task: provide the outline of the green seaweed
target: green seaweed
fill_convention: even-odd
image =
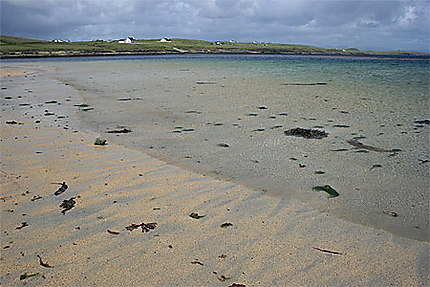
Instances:
[[[55,100],[51,100],[49,101],[45,101],[45,104],[54,104],[59,103]]]
[[[335,190],[329,185],[326,185],[322,186],[317,186],[313,187],[313,190],[320,191],[326,191],[324,192],[328,193],[328,197],[331,198],[339,196],[339,193]]]
[[[233,224],[228,222],[226,222],[222,224],[221,223],[220,227],[225,229],[229,227],[233,226]]]
[[[39,273],[35,273],[31,274],[23,273],[25,274],[20,275],[20,280],[24,280],[28,278],[34,277],[40,275]]]
[[[85,103],[80,103],[82,104],[76,104],[73,106],[80,107],[89,107],[89,105]]]
[[[325,174],[325,172],[321,170],[318,170],[313,173],[318,174],[320,174],[318,175]]]
[[[200,215],[197,213],[193,212],[189,215],[191,218],[198,219],[205,217],[207,215]]]

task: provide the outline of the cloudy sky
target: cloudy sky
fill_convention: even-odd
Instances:
[[[159,38],[164,37],[210,40],[228,40],[232,39],[245,42],[258,41],[277,43],[292,43],[305,44],[328,48],[340,48],[355,47],[360,49],[429,51],[430,7],[430,0],[1,0],[1,34],[49,40],[56,38],[75,40],[114,39],[133,36],[139,39]]]

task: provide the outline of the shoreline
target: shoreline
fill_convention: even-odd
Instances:
[[[397,60],[402,58],[410,60],[416,59],[423,60],[428,60],[430,56],[429,54],[412,53],[395,53],[385,54],[357,52],[358,53],[339,53],[341,52],[332,53],[320,51],[310,52],[284,52],[278,53],[247,50],[243,51],[217,51],[205,52],[201,51],[199,52],[183,51],[181,52],[174,50],[172,51],[161,51],[139,52],[122,52],[106,53],[100,52],[92,53],[63,53],[41,54],[37,53],[31,54],[7,55],[0,55],[0,60],[23,59],[39,59],[62,58],[102,57],[113,57],[136,56],[151,56],[174,55],[287,55],[317,56],[350,57],[360,57],[381,58],[388,59],[392,58]]]
[[[2,142],[2,229],[8,232],[1,237],[2,279],[4,285],[19,285],[25,281],[35,286],[106,285],[144,285],[149,286],[172,285],[187,286],[198,283],[203,285],[226,286],[237,283],[253,286],[285,285],[294,286],[320,286],[395,285],[424,286],[429,284],[428,261],[429,244],[397,236],[390,233],[346,221],[315,210],[304,202],[275,198],[230,182],[217,180],[164,163],[141,152],[108,142],[107,146],[99,147],[92,145],[98,134],[79,131],[85,123],[79,122],[74,105],[83,101],[77,90],[51,79],[42,72],[28,76],[11,76],[2,81],[2,94],[13,96],[12,102],[1,99],[4,111],[1,116]],[[148,233],[124,230],[125,225],[143,222],[157,222],[157,227]],[[59,203],[71,197],[76,197],[76,206],[64,215],[60,213]],[[70,188],[58,198],[51,194],[59,187],[51,183],[66,181]],[[19,281],[19,276],[25,273],[40,275]],[[41,267],[37,255],[54,268]],[[33,108],[18,105],[20,101],[31,101]],[[199,219],[189,218],[192,211],[205,216]],[[224,223],[232,223],[231,227],[225,229],[218,227]],[[47,104],[55,96],[59,104]],[[28,227],[16,229],[23,222],[28,222]],[[46,108],[55,115],[44,115]],[[16,93],[23,96],[18,102],[15,97]],[[120,232],[117,236],[106,231]],[[18,124],[5,124],[15,120]]]

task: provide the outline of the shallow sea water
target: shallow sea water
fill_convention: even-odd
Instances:
[[[78,112],[87,129],[98,132],[109,140],[144,151],[167,162],[217,178],[243,184],[272,196],[284,198],[295,197],[313,205],[318,210],[355,222],[389,231],[395,234],[429,242],[429,124],[416,124],[418,119],[429,119],[429,60],[412,58],[252,55],[211,55],[207,56],[177,56],[86,59],[55,61],[25,62],[47,70],[55,69],[51,76],[76,88],[85,100],[95,110]],[[321,139],[308,139],[286,136],[283,131],[297,127],[317,128],[327,132],[329,137]],[[313,191],[312,187],[329,184],[341,195],[330,199],[322,192]],[[380,152],[353,147],[348,141],[357,138],[363,144],[391,152]],[[108,134],[107,131],[126,127],[133,131],[127,134]],[[387,212],[396,212],[397,217],[389,216]]]

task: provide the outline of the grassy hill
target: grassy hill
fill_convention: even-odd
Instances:
[[[342,55],[416,55],[429,55],[427,54],[401,51],[389,52],[360,51],[356,49],[338,50],[340,49],[327,49],[303,45],[260,43],[245,43],[221,41],[217,42],[211,42],[199,40],[177,39],[171,39],[171,42],[161,42],[157,39],[149,40],[138,40],[133,44],[121,44],[115,41],[111,42],[103,41],[67,42],[55,43],[51,41],[46,41],[1,35],[0,38],[0,58],[38,57],[73,56],[102,55],[129,55],[152,54],[196,53],[256,53],[279,54],[313,54]]]

